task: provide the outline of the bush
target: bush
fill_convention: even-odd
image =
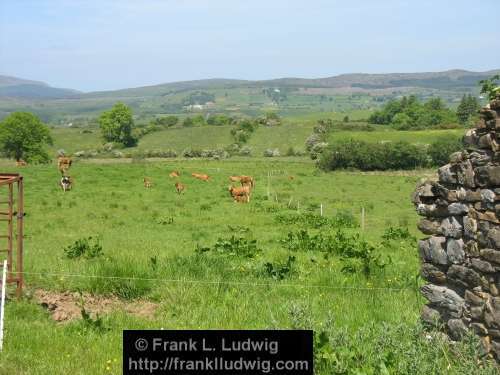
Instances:
[[[368,171],[373,170],[394,170],[401,169],[405,170],[428,166],[430,161],[425,148],[401,141],[397,142],[375,143],[370,143],[351,139],[345,142],[333,144],[327,147],[321,155],[318,165],[322,170],[351,169],[356,169]]]
[[[85,238],[79,239],[72,244],[63,249],[66,257],[70,259],[74,259],[83,257],[87,259],[90,259],[102,256],[103,253],[102,248],[98,240],[93,240],[92,237]]]
[[[253,239],[249,239],[242,237],[237,237],[233,235],[229,239],[218,238],[216,242],[213,247],[202,247],[198,244],[195,250],[195,252],[199,254],[210,252],[221,255],[233,256],[247,258],[254,258],[262,251],[257,246],[257,241]]]
[[[276,280],[282,280],[288,276],[290,276],[295,273],[294,266],[295,260],[296,262],[296,257],[292,256],[288,256],[287,260],[284,262],[273,262],[275,263],[268,262],[264,264],[264,270],[266,275]]]
[[[251,156],[252,152],[252,151],[251,147],[247,146],[244,146],[239,150],[238,155],[241,156]]]
[[[306,145],[306,149],[307,151],[311,151],[312,147],[316,144],[322,142],[323,138],[320,134],[316,133],[313,133],[307,138],[305,143]]]
[[[201,157],[201,150],[196,150],[189,148],[182,150],[182,156],[186,158],[190,158]]]
[[[431,143],[428,149],[428,153],[432,161],[432,164],[436,166],[441,166],[446,164],[449,162],[449,158],[452,153],[462,150],[464,147],[461,139],[453,138],[443,138],[435,141],[436,142]]]
[[[279,157],[280,155],[280,153],[278,149],[266,149],[263,154],[264,157]]]
[[[314,145],[310,151],[310,156],[312,160],[315,160],[319,158],[322,153],[328,145],[328,143],[324,142],[320,142],[315,144]]]

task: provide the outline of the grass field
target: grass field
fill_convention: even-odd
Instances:
[[[479,371],[473,341],[451,346],[434,334],[425,334],[417,323],[422,300],[416,287],[418,258],[415,241],[417,218],[409,198],[417,180],[430,171],[379,173],[318,173],[311,162],[260,161],[256,160],[222,161],[103,162],[91,160],[74,164],[70,172],[75,179],[74,191],[63,193],[57,186],[59,174],[55,166],[30,166],[22,170],[26,182],[25,259],[28,289],[26,298],[21,301],[12,300],[7,304],[5,348],[0,359],[0,373],[31,374],[121,374],[121,338],[123,329],[224,329],[311,328],[326,335],[330,342],[320,347],[317,343],[316,368],[318,374],[448,374],[496,373],[487,363]],[[36,289],[89,292],[99,295],[115,295],[123,299],[155,302],[158,307],[153,317],[140,318],[118,310],[103,316],[99,324],[80,320],[64,324],[54,322],[46,310],[29,297]],[[350,273],[346,256],[302,247],[291,251],[289,233],[295,234],[304,229],[311,236],[335,236],[339,231],[349,238],[359,233],[358,246],[366,240],[373,244],[372,255],[379,254],[387,265],[383,269],[370,262],[368,276],[355,261]],[[228,175],[247,174],[255,177],[256,185],[250,204],[234,204],[227,193]],[[92,259],[69,259],[63,250],[75,241],[90,236],[99,239],[104,254]],[[184,195],[177,195],[168,173],[175,168],[181,171],[181,181],[188,186]],[[382,236],[390,228],[409,228],[409,235],[383,241]],[[206,172],[213,177],[209,183],[191,179],[192,171]],[[330,224],[317,226],[320,203]],[[153,189],[145,189],[141,183],[144,176],[152,177]],[[364,231],[360,226],[362,208],[366,213]],[[290,256],[297,258],[287,269],[286,262]],[[299,220],[296,224],[283,221],[282,217]],[[3,165],[4,170],[15,170],[9,163]],[[215,250],[219,237],[223,246]],[[195,248],[206,248],[200,254]]]
[[[186,148],[207,149],[224,148],[233,142],[230,136],[230,126],[202,126],[204,127],[173,128],[149,134],[140,139],[138,146],[126,150],[130,152],[150,150],[174,150],[180,153]],[[261,157],[267,148],[278,148],[283,156],[290,146],[298,150],[304,150],[307,137],[311,134],[317,118],[312,115],[309,119],[305,118],[300,121],[296,119],[292,121],[286,120],[283,125],[275,127],[259,127],[249,140],[247,145],[252,148],[252,156]],[[377,126],[375,131],[331,131],[329,140],[332,142],[351,138],[370,142],[391,141],[403,140],[412,143],[430,144],[438,138],[445,137],[461,137],[464,133],[464,129],[413,131],[397,131],[384,126]],[[54,138],[54,144],[51,148],[52,153],[62,148],[69,153],[73,153],[82,150],[96,150],[103,144],[99,129],[91,128],[92,133],[83,133],[82,129],[56,128],[51,130]]]

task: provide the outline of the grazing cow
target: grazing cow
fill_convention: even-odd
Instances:
[[[69,168],[70,168],[72,164],[72,159],[69,157],[62,156],[58,157],[58,168],[62,175],[64,176]]]
[[[210,178],[211,177],[205,174],[193,173],[192,174],[193,177],[203,181],[209,181]]]
[[[16,161],[16,166],[18,167],[22,167],[27,166],[27,162],[22,159],[20,159]]]
[[[254,181],[253,177],[249,176],[240,176],[240,182],[242,186],[243,187],[247,186],[251,188],[254,188]]]
[[[248,203],[250,200],[250,187],[248,186],[244,186],[240,188],[235,187],[231,185],[230,185],[228,189],[235,202],[244,202]]]
[[[60,185],[62,189],[64,192],[68,191],[72,189],[73,181],[71,177],[69,176],[63,176],[60,181]]]
[[[175,187],[176,189],[178,194],[181,194],[185,189],[185,185],[179,182],[177,182],[175,183]]]
[[[230,176],[229,179],[232,182],[240,182],[241,178],[241,176]]]
[[[168,175],[172,178],[178,178],[180,176],[180,172],[178,171],[173,171]]]
[[[144,183],[144,187],[147,188],[151,188],[153,184],[151,179],[147,177],[144,177],[143,181]]]

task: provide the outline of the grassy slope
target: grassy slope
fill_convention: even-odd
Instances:
[[[182,128],[174,128],[150,134],[142,138],[136,148],[132,148],[127,151],[142,150],[164,150],[173,149],[179,153],[186,148],[205,149],[223,148],[232,142],[229,132],[230,126],[206,126],[202,127]],[[297,149],[303,149],[306,138],[312,133],[312,129],[317,120],[313,115],[308,118],[299,118],[292,120],[287,120],[282,126],[270,128],[266,127],[259,127],[249,140],[248,145],[252,148],[254,156],[262,156],[263,151],[268,148],[278,148],[283,154],[290,147]],[[394,141],[403,140],[413,143],[423,143],[427,144],[433,142],[436,138],[450,136],[459,137],[464,134],[464,129],[416,131],[397,131],[384,127],[377,127],[378,130],[372,132],[360,131],[342,131],[330,133],[330,141],[344,140],[351,138],[373,142],[382,141]],[[98,129],[92,129],[93,133],[88,134],[82,133],[80,129],[57,128],[52,130],[54,141],[52,152],[62,148],[70,153],[78,151],[98,148],[102,143]]]
[[[410,331],[417,319],[422,300],[412,286],[419,265],[414,244],[397,243],[381,251],[391,255],[393,262],[385,272],[368,279],[359,274],[348,275],[340,272],[342,264],[336,256],[327,262],[319,253],[294,253],[298,258],[296,273],[282,282],[275,281],[262,273],[264,262],[284,259],[289,255],[279,242],[289,230],[299,230],[300,226],[277,224],[275,214],[294,212],[298,200],[302,211],[309,209],[317,212],[320,203],[324,204],[326,216],[331,216],[343,208],[358,217],[362,206],[368,214],[364,238],[378,242],[387,225],[406,225],[416,234],[416,216],[408,198],[420,175],[343,173],[317,174],[310,163],[286,163],[273,160],[264,162],[225,161],[221,162],[197,161],[121,164],[76,163],[71,169],[77,184],[72,192],[64,194],[57,188],[58,174],[55,166],[29,166],[22,171],[26,178],[26,271],[93,275],[237,282],[233,284],[202,284],[170,282],[113,281],[79,278],[27,276],[28,286],[64,290],[128,293],[157,301],[161,308],[152,320],[139,319],[117,312],[103,319],[109,331],[99,334],[79,323],[56,325],[44,310],[29,301],[9,303],[7,310],[7,331],[4,351],[0,360],[0,371],[21,374],[58,374],[121,373],[121,329],[161,328],[273,328],[302,327],[328,331],[333,336],[345,330],[345,337],[333,347],[341,358],[350,358],[345,350],[359,351],[365,360],[349,360],[350,365],[359,369],[397,354],[396,367],[419,362],[413,373],[458,373],[476,362],[452,355],[446,345],[436,351],[435,343],[423,341],[418,334],[414,339]],[[227,238],[236,232],[227,225],[247,226],[263,251],[256,259],[242,259],[214,255],[194,256],[196,244],[211,246],[219,236]],[[106,256],[99,260],[67,260],[62,249],[77,239],[88,236],[100,237]],[[256,189],[250,205],[233,204],[227,193],[227,175],[242,173],[256,176]],[[179,169],[187,186],[186,194],[180,197],[174,192],[173,181],[167,177],[171,169]],[[408,291],[337,290],[338,287],[410,287]],[[207,183],[187,177],[193,170],[212,174],[213,180]],[[142,176],[151,176],[155,184],[153,189],[145,190],[142,185]],[[270,183],[271,202],[266,199],[268,171],[275,171]],[[157,257],[158,267],[154,270],[150,264],[150,257]],[[366,340],[355,334],[360,329],[369,336]],[[172,216],[173,224],[159,223]],[[325,288],[307,288],[306,285],[321,285]],[[397,334],[394,327],[401,326],[404,331]],[[412,354],[418,343],[424,345]],[[333,327],[327,324],[333,318]]]

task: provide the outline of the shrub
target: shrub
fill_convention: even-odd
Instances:
[[[280,155],[280,153],[278,149],[267,149],[263,152],[263,156],[266,157],[279,157]]]
[[[339,230],[332,234],[318,233],[314,235],[302,229],[296,232],[289,232],[286,238],[281,240],[282,245],[287,249],[291,251],[311,251],[324,252],[326,257],[330,255],[338,255],[343,263],[342,272],[350,273],[361,272],[368,278],[374,271],[383,270],[390,262],[390,258],[384,260],[377,245],[375,246],[363,239],[357,234],[350,236]]]
[[[335,216],[331,217],[323,216],[309,212],[302,214],[297,213],[289,214],[279,214],[275,217],[275,221],[279,223],[288,225],[293,224],[319,229],[324,227],[337,228],[355,228],[358,224],[351,212],[347,211],[339,211]]]
[[[251,156],[252,152],[252,151],[251,147],[247,146],[244,146],[239,150],[238,155],[241,156]]]
[[[90,259],[102,256],[103,252],[102,247],[97,239],[95,240],[91,237],[79,239],[72,244],[63,249],[64,252],[67,258],[74,259],[83,257],[87,259]]]
[[[432,164],[436,166],[441,166],[448,163],[450,155],[455,152],[462,150],[464,148],[463,144],[461,140],[456,138],[441,138],[430,144],[428,151],[429,156],[432,160]]]
[[[322,142],[323,138],[320,134],[314,133],[307,138],[305,143],[306,145],[306,150],[309,151],[310,151],[315,144]]]
[[[430,161],[425,148],[405,142],[370,143],[351,139],[345,142],[333,144],[327,147],[321,155],[318,164],[321,169],[326,170],[346,169],[375,170],[380,170],[413,169],[419,167],[425,167],[429,165]]]
[[[264,269],[267,276],[271,277],[276,280],[282,280],[286,277],[292,275],[294,272],[294,264],[297,258],[293,256],[289,256],[285,262],[268,262],[264,264]]]
[[[198,244],[195,250],[196,253],[200,253],[211,252],[223,255],[236,256],[238,257],[253,258],[261,251],[257,246],[257,241],[248,239],[243,237],[237,237],[233,235],[229,239],[218,238],[215,244],[211,247],[202,247]]]
[[[182,156],[186,158],[190,158],[201,157],[201,150],[196,150],[188,148],[182,151]]]

